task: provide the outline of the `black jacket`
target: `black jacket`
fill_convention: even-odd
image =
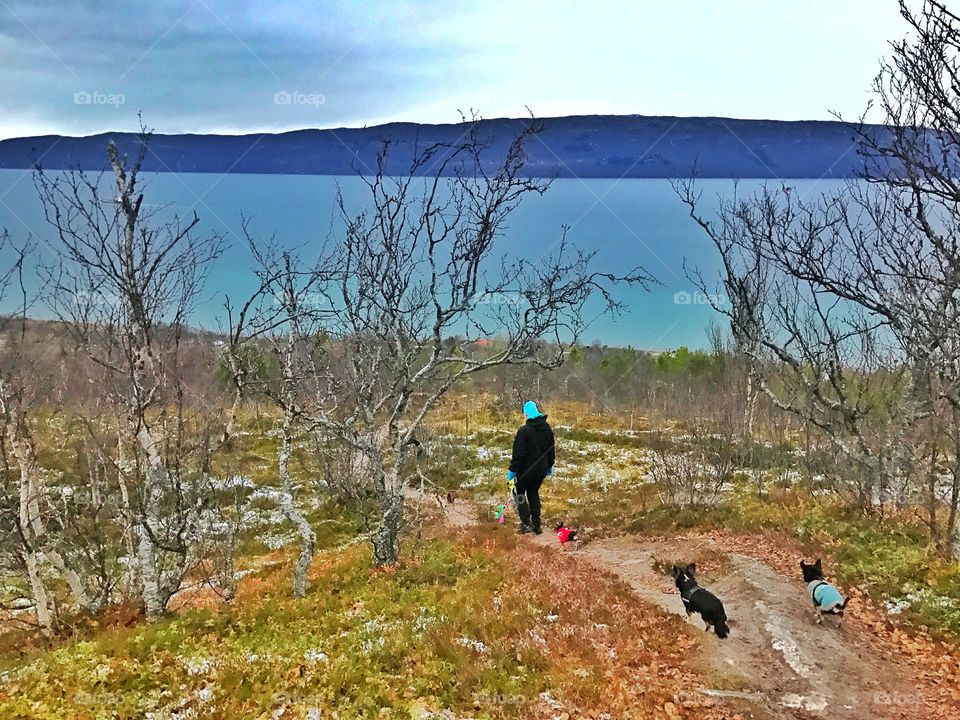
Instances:
[[[548,470],[554,466],[555,456],[554,434],[546,420],[546,415],[528,420],[518,431],[514,441],[512,458],[508,469],[517,474],[517,483],[540,482],[546,477]]]

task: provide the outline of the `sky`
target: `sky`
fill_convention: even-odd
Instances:
[[[483,2],[433,1],[165,0],[143,3],[88,0],[0,0],[0,138],[45,134],[81,135],[137,128],[137,113],[159,133],[234,133],[370,125],[393,121],[456,122],[460,111],[478,110],[484,117],[522,116],[530,109],[541,117],[577,114],[627,114],[789,119],[831,119],[831,111],[858,117],[869,100],[869,86],[890,41],[906,32],[894,0],[711,0],[555,1],[491,0]]]

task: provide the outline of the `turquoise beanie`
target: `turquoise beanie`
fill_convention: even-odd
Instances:
[[[523,406],[523,412],[527,419],[532,419],[543,416],[543,413],[540,412],[535,402],[533,401],[526,401]]]

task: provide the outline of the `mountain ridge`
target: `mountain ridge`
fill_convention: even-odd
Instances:
[[[588,178],[670,178],[690,176],[752,178],[849,178],[861,175],[864,161],[857,151],[854,127],[837,120],[756,120],[727,118],[626,115],[576,115],[541,119],[543,131],[527,143],[527,170],[531,175]],[[464,123],[428,124],[398,121],[362,128],[308,128],[272,133],[247,133],[239,135],[187,133],[153,135],[143,170],[156,172],[339,175],[372,172],[383,140],[392,143],[385,170],[392,175],[406,172],[415,148],[438,142],[455,143],[469,125]],[[104,147],[111,138],[128,154],[135,150],[136,134],[121,132],[105,132],[84,136],[47,135],[0,140],[0,169],[29,169],[39,161],[45,169],[55,170],[70,167],[94,170],[104,168]],[[529,118],[495,118],[480,120],[480,135],[490,146],[490,157],[500,156]]]

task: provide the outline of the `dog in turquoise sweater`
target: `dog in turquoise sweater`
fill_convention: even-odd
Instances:
[[[823,576],[821,559],[817,559],[814,564],[806,564],[802,559],[800,563],[801,571],[813,604],[817,611],[816,619],[818,624],[822,622],[823,615],[829,614],[842,617],[849,598],[843,597],[836,587],[826,581]]]

